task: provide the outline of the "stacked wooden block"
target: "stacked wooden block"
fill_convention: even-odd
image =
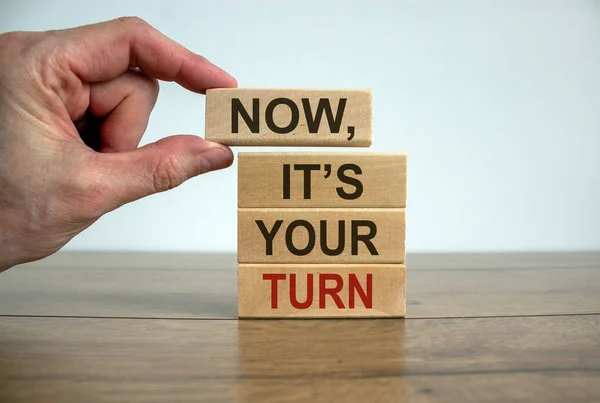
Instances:
[[[406,195],[406,155],[402,153],[330,152],[264,152],[238,154],[238,314],[239,318],[378,317],[404,317],[406,312],[405,219]],[[206,139],[230,145],[367,147],[371,145],[371,95],[369,91],[267,90],[220,89],[207,91]]]

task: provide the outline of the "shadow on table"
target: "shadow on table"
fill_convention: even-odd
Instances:
[[[397,319],[352,319],[348,320],[239,320],[238,327],[239,372],[242,380],[238,390],[240,401],[279,401],[311,399],[311,401],[344,401],[348,398],[354,401],[402,400],[405,393],[403,377],[404,369],[404,345],[405,321]]]

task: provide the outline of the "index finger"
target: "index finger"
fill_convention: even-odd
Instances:
[[[109,21],[65,30],[61,32],[69,39],[62,47],[68,51],[61,54],[67,58],[68,68],[82,80],[88,82],[106,81],[117,77],[130,68],[137,67],[148,76],[165,81],[174,81],[191,91],[204,93],[206,89],[236,87],[237,83],[235,79],[203,57],[192,52],[164,35],[140,18],[134,17],[125,17]]]

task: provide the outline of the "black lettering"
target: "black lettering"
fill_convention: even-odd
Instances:
[[[268,231],[263,221],[261,220],[255,220],[256,223],[266,241],[266,246],[265,255],[273,255],[273,240],[276,234],[280,228],[284,220],[278,220],[275,222],[271,231]]]
[[[330,100],[326,98],[319,99],[316,112],[313,118],[310,102],[309,98],[302,98],[302,102],[308,128],[310,133],[317,133],[319,130],[321,120],[324,110],[326,115],[331,134],[332,133],[339,133],[341,124],[342,122],[347,98],[341,98],[339,102],[335,118],[333,116]]]
[[[249,115],[247,111],[244,107],[239,98],[231,98],[231,127],[232,133],[239,133],[239,116],[241,116],[248,127],[252,133],[259,133],[259,98],[253,98],[252,100],[253,104],[252,119]]]
[[[286,233],[286,245],[289,251],[293,254],[297,256],[304,256],[310,253],[313,249],[315,245],[315,241],[316,235],[313,227],[308,221],[304,220],[294,220],[288,227]],[[293,242],[293,232],[295,228],[301,226],[307,229],[308,235],[308,240],[306,248],[300,249],[296,248]]]
[[[345,220],[339,220],[338,225],[338,246],[334,249],[330,249],[327,244],[327,220],[320,220],[320,242],[323,253],[329,256],[335,256],[339,255],[343,252],[345,244]]]
[[[340,166],[337,173],[339,180],[344,183],[355,187],[355,191],[353,193],[349,193],[344,190],[343,187],[337,187],[336,190],[338,194],[342,199],[349,200],[353,200],[357,199],[362,195],[363,191],[363,187],[362,183],[359,179],[345,175],[345,171],[350,170],[358,175],[362,174],[361,168],[355,164],[348,163]]]
[[[320,164],[294,164],[294,170],[300,170],[304,171],[304,199],[311,199],[311,179],[313,170],[320,170]]]
[[[350,141],[354,138],[355,132],[354,126],[349,126],[348,128],[349,138],[348,136],[347,140]]]
[[[290,199],[290,165],[288,164],[284,164],[283,167],[283,199]]]
[[[265,117],[266,123],[269,129],[273,132],[280,134],[285,134],[289,133],[294,130],[297,126],[299,121],[299,111],[297,106],[292,100],[285,98],[276,98],[271,101],[268,105],[265,112]],[[291,114],[291,118],[290,122],[287,126],[281,127],[277,126],[274,121],[274,109],[279,105],[286,105],[290,108]]]
[[[352,242],[351,251],[352,255],[358,255],[358,242],[362,241],[372,255],[378,255],[378,252],[375,247],[371,241],[371,239],[375,237],[377,232],[377,228],[375,223],[371,221],[367,220],[352,220],[351,224],[351,228],[352,234],[351,233]],[[359,235],[358,230],[360,226],[364,226],[369,228],[369,233],[365,235]]]

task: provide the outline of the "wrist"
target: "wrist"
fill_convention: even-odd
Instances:
[[[21,263],[19,250],[18,249],[15,234],[8,221],[0,215],[0,273],[20,263]]]
[[[11,254],[10,250],[7,248],[5,244],[0,244],[0,273],[9,269],[15,265],[18,264],[10,258],[10,254]]]
[[[19,263],[16,258],[16,254],[13,247],[9,245],[6,239],[2,236],[0,236],[0,273],[9,269]]]

